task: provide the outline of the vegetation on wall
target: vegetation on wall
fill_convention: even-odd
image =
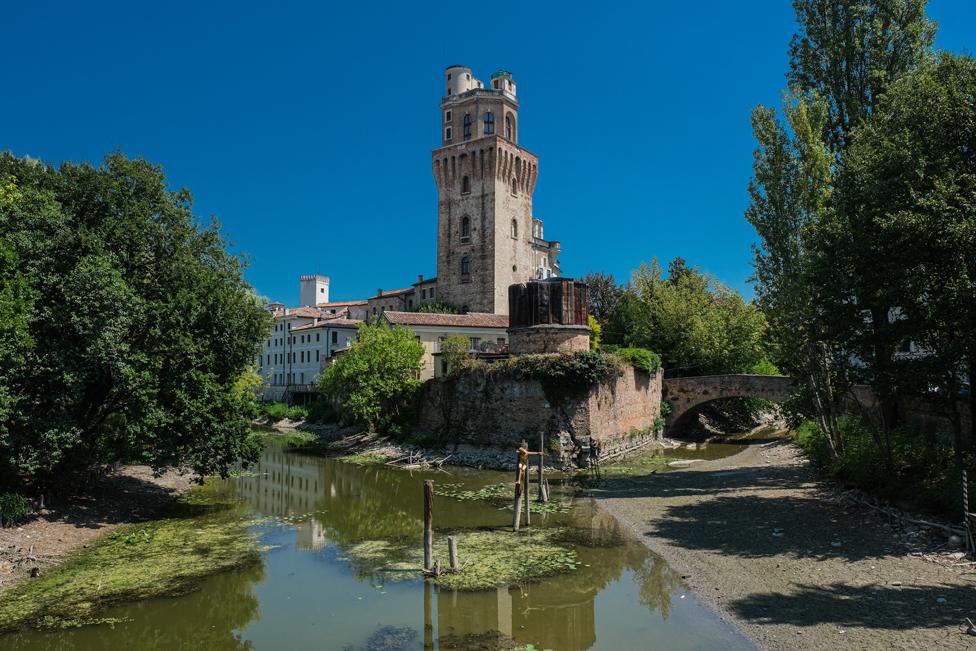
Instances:
[[[453,304],[445,301],[435,300],[425,301],[408,310],[412,312],[423,313],[456,314],[461,314],[461,309]]]
[[[375,324],[360,324],[357,338],[346,351],[320,375],[319,387],[325,399],[338,406],[343,416],[371,430],[388,433],[398,432],[412,410],[414,397],[421,384],[419,379],[424,353],[423,345],[415,339],[411,331],[402,327],[391,327],[382,322]]]
[[[440,350],[441,360],[447,363],[449,372],[454,372],[464,367],[470,357],[471,344],[469,338],[453,333],[440,342]]]
[[[592,314],[588,316],[588,325],[590,329],[589,342],[589,346],[590,350],[595,350],[599,349],[601,342],[602,327],[595,317]]]
[[[612,352],[621,359],[635,368],[651,375],[656,374],[661,367],[661,357],[649,349],[630,347],[616,349]]]
[[[242,277],[244,260],[229,253],[217,223],[196,219],[188,190],[172,191],[159,167],[115,153],[99,165],[64,163],[58,168],[0,153],[0,479],[11,484],[30,482],[54,487],[97,465],[137,460],[157,468],[181,464],[201,474],[224,474],[235,464],[256,454],[248,434],[255,407],[251,365],[270,327],[270,316]]]

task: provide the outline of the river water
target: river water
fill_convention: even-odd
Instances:
[[[416,572],[394,571],[350,557],[349,552],[360,541],[412,538],[421,546],[423,479],[461,485],[470,490],[512,480],[510,473],[453,469],[449,472],[409,472],[384,466],[362,466],[301,454],[271,444],[246,476],[232,480],[257,523],[254,528],[267,548],[259,565],[210,577],[198,590],[186,596],[153,599],[120,606],[104,613],[120,623],[0,638],[0,649],[26,650],[255,650],[324,649],[371,651],[436,649],[495,649],[499,639],[561,651],[589,649],[733,650],[755,648],[689,593],[679,574],[627,533],[581,489],[553,481],[553,497],[569,506],[565,513],[533,514],[532,527],[570,526],[580,529],[582,540],[600,539],[601,546],[576,545],[579,569],[532,584],[474,592],[440,590],[423,581]],[[503,529],[511,525],[511,512],[493,503],[435,497],[435,533],[466,528]]]

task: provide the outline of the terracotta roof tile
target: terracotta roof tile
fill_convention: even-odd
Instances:
[[[398,325],[419,325],[462,327],[497,328],[509,328],[509,316],[485,313],[446,314],[411,312],[385,311],[384,315],[391,324]]]
[[[317,304],[316,308],[322,309],[326,309],[336,307],[346,307],[353,306],[366,305],[368,301],[364,300],[358,300],[356,301],[342,301],[322,303]]]
[[[291,332],[329,327],[334,328],[349,328],[354,329],[359,327],[357,326],[363,322],[359,320],[338,317],[321,320],[317,323],[313,323],[291,328]]]

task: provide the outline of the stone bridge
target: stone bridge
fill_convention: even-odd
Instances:
[[[793,386],[792,378],[785,376],[753,375],[736,375],[695,376],[664,379],[663,386],[665,397],[671,404],[673,409],[667,420],[668,426],[673,426],[702,405],[712,401],[736,397],[759,398],[782,403],[790,397]]]

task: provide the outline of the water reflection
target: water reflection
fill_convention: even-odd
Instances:
[[[503,587],[482,592],[440,591],[413,572],[389,573],[381,567],[398,559],[384,555],[379,566],[355,559],[349,550],[365,541],[407,541],[410,549],[421,544],[422,480],[463,483],[467,490],[512,480],[509,473],[473,471],[410,473],[383,466],[361,467],[269,447],[249,476],[234,480],[240,497],[261,520],[257,530],[270,549],[260,566],[211,577],[197,592],[177,598],[156,599],[115,608],[105,614],[126,622],[53,633],[33,633],[0,639],[0,648],[18,651],[131,649],[135,650],[194,649],[233,650],[299,648],[351,649],[498,648],[501,640],[560,650],[646,648],[650,638],[658,649],[731,649],[751,647],[692,598],[675,599],[684,589],[679,575],[622,530],[618,522],[597,508],[592,500],[553,484],[554,497],[571,503],[570,512],[533,516],[533,526],[572,527],[579,569],[532,585]],[[466,528],[508,528],[512,512],[488,503],[437,497],[435,501],[435,535]]]

